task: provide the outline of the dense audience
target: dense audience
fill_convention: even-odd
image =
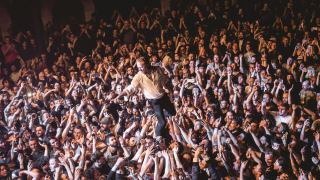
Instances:
[[[41,180],[74,180],[171,179],[175,180],[182,179],[250,179],[275,180],[296,179],[303,180],[320,179],[320,126],[317,120],[320,115],[320,46],[320,2],[315,0],[307,1],[254,1],[254,8],[245,13],[244,5],[226,0],[216,1],[210,6],[199,6],[192,3],[187,5],[179,4],[163,16],[158,8],[151,9],[147,7],[140,13],[133,7],[129,17],[122,17],[119,11],[115,10],[111,17],[105,18],[95,13],[89,22],[72,23],[67,25],[47,23],[45,32],[47,45],[44,51],[40,51],[35,36],[31,31],[15,32],[10,28],[1,46],[2,54],[0,88],[0,180]],[[138,71],[136,62],[141,58],[153,66],[160,66],[173,87],[163,86],[174,105],[176,116],[166,116],[165,134],[160,138],[156,137],[157,117],[152,104],[140,88],[121,98],[115,98],[127,88]]]

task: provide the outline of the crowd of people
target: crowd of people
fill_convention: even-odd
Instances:
[[[286,180],[290,179],[309,180],[320,179],[320,127],[318,119],[320,115],[320,46],[320,2],[315,0],[307,1],[282,0],[276,1],[259,0],[249,12],[244,12],[245,6],[235,1],[221,0],[207,6],[199,6],[193,3],[187,4],[178,3],[176,7],[162,15],[159,8],[145,8],[139,13],[134,6],[129,17],[123,17],[117,9],[107,18],[94,13],[91,21],[65,25],[48,23],[45,30],[46,48],[39,48],[34,34],[30,31],[23,32],[10,29],[0,46],[2,53],[0,89],[0,180],[90,180],[101,180],[194,179]]]

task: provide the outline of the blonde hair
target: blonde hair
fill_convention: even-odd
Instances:
[[[142,57],[138,58],[137,61],[136,59],[137,63],[139,62],[140,63],[145,63],[145,59]]]

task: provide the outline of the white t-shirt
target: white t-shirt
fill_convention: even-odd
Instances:
[[[280,124],[280,123],[284,123],[288,124],[289,127],[293,126],[292,125],[292,121],[291,123],[292,116],[290,115],[285,116],[281,116],[280,117],[279,112],[275,112],[273,111],[269,113],[272,114],[274,117],[276,122],[276,126]]]
[[[11,72],[10,77],[14,83],[15,84],[17,84],[17,82],[19,79],[21,75],[22,68],[16,73],[12,73]]]

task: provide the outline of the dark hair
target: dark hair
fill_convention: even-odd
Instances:
[[[8,78],[4,78],[2,82],[2,85],[4,85],[5,81],[8,81],[11,85],[11,80]]]
[[[83,173],[84,177],[86,177],[88,179],[94,179],[94,170],[96,169],[93,168],[89,168],[91,169],[87,169],[84,173],[84,175]]]
[[[282,144],[282,142],[281,138],[276,136],[277,137],[273,137],[271,141],[272,145],[274,143]]]
[[[269,135],[265,134],[260,137],[265,137],[268,144],[270,147],[272,137]]]
[[[92,153],[91,157],[93,161],[97,161],[98,160],[102,157],[103,157],[103,154],[101,152],[97,151],[93,153]]]
[[[270,155],[274,156],[274,151],[271,149],[267,148],[265,151],[265,155]]]
[[[140,110],[140,106],[137,104],[138,105],[134,105],[133,108],[133,109]]]
[[[268,114],[263,117],[264,120],[268,119],[270,123],[271,128],[275,126],[276,124],[274,117],[275,116],[270,115],[272,114]]]
[[[112,133],[106,136],[106,143],[108,144],[109,143],[109,139],[112,137],[114,137],[116,136]]]
[[[284,158],[283,157],[279,157],[277,160],[280,167],[281,165],[282,169],[287,169],[287,164]]]
[[[34,163],[35,168],[36,167],[40,167],[41,169],[41,167],[46,165],[49,161],[49,158],[45,156],[39,156],[35,162]]]
[[[289,110],[289,105],[286,103],[282,103],[284,104],[279,105],[286,108],[286,110]]]
[[[147,134],[146,139],[152,139],[154,138],[150,135],[148,135]]]
[[[277,176],[275,172],[271,170],[269,170],[265,172],[264,175],[264,179],[262,180],[273,180],[277,178]]]
[[[273,96],[270,92],[266,92],[263,94],[267,94],[270,98],[271,100],[273,97]]]
[[[289,132],[289,128],[287,124],[285,123],[281,123],[282,129],[283,127],[283,132]],[[282,141],[281,140],[281,142],[282,142]]]
[[[37,125],[36,128],[40,127],[44,130],[47,128],[43,125]]]

